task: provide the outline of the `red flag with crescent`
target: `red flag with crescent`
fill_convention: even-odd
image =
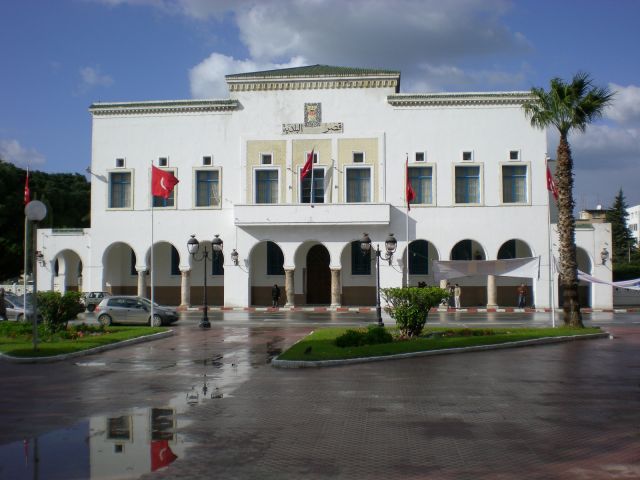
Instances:
[[[409,176],[408,163],[408,159],[407,157],[405,170],[406,188],[406,200],[408,212],[410,209],[410,204],[415,198],[415,192],[413,188],[412,187]]]
[[[175,186],[179,181],[171,172],[160,169],[152,165],[152,195],[168,199]]]
[[[558,190],[548,165],[547,164],[546,173],[547,185],[547,189],[552,193],[557,203],[558,199]]]
[[[26,205],[30,202],[30,198],[29,177],[29,170],[27,169],[25,182],[24,191],[24,204]]]

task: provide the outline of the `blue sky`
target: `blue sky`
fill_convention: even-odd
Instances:
[[[87,107],[94,102],[228,97],[224,81],[225,74],[319,63],[323,64],[396,69],[402,70],[402,92],[529,90],[532,85],[547,88],[551,77],[571,78],[578,71],[590,72],[596,84],[617,91],[613,107],[584,134],[570,135],[576,167],[575,197],[578,209],[610,205],[621,187],[630,205],[640,204],[640,63],[636,49],[640,42],[640,0],[449,0],[367,0],[0,0],[0,62],[0,157],[15,164],[51,172],[84,172],[91,159],[91,120]],[[549,156],[555,158],[556,137],[550,134]]]

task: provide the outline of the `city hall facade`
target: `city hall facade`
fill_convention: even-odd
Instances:
[[[453,280],[462,286],[462,306],[515,306],[517,287],[522,282],[529,286],[531,304],[543,308],[551,305],[549,244],[557,252],[555,228],[549,228],[545,160],[547,153],[546,133],[531,127],[521,108],[529,92],[400,94],[400,71],[313,66],[226,76],[229,99],[130,102],[92,104],[91,227],[84,230],[38,230],[38,289],[108,291],[114,294],[136,294],[149,297],[152,277],[156,302],[172,305],[202,305],[206,267],[207,298],[210,305],[242,307],[271,305],[271,286],[280,285],[282,307],[375,305],[376,254],[363,254],[359,241],[365,232],[384,251],[384,240],[393,232],[398,246],[390,262],[380,261],[380,286],[435,284],[433,261],[452,260],[481,261],[538,256],[540,271],[528,278],[469,275]],[[606,224],[577,229],[579,269],[610,281],[611,271],[599,259],[600,248],[610,244],[610,233]],[[167,199],[151,196],[151,165],[172,172],[180,181]],[[583,302],[595,307],[611,307],[611,288],[603,285],[582,285]],[[222,254],[210,254],[206,265],[188,253],[187,242],[194,234],[202,251],[209,251],[215,237],[223,241]],[[406,208],[406,174],[416,195],[409,212]],[[301,168],[313,151],[313,172],[301,180]]]

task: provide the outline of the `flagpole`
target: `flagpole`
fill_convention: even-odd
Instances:
[[[151,198],[151,253],[150,257],[151,261],[150,271],[151,291],[151,318],[150,324],[153,325],[154,311],[154,276],[155,272],[154,263],[154,205],[153,186],[150,193],[152,193]],[[151,161],[152,169],[152,183],[153,181],[153,161]]]
[[[409,233],[409,201],[407,195],[406,188],[408,180],[408,152],[406,155],[405,181],[404,184],[405,188],[405,192],[406,212],[406,269],[405,278],[406,276],[405,285],[407,287],[409,287]]]
[[[547,190],[548,204],[547,212],[548,216],[548,244],[549,266],[549,285],[551,306],[552,322],[552,327],[555,328],[555,298],[554,275],[555,275],[553,266],[554,260],[552,248],[551,235],[551,212],[550,210],[551,202],[549,198],[549,193]],[[548,159],[545,158],[545,176],[547,175],[548,169]]]
[[[312,154],[311,163],[311,188],[310,203],[312,207],[314,204],[314,149],[312,149],[312,151],[311,156]]]
[[[28,241],[28,218],[25,212],[24,239],[24,245],[23,249],[24,257],[23,294],[24,318],[27,321],[27,257],[28,253],[27,249]],[[25,183],[28,187],[29,166],[27,165],[26,179]],[[25,187],[25,193],[24,197],[25,203],[27,200],[27,187]]]

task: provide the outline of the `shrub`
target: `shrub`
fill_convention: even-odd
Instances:
[[[437,287],[404,287],[402,288],[386,288],[381,290],[384,298],[388,305],[384,308],[396,322],[398,328],[402,336],[407,337],[419,336],[427,320],[427,316],[431,308],[439,305],[442,300],[449,297],[447,291]]]
[[[38,312],[42,315],[46,328],[51,332],[55,332],[66,329],[68,321],[73,319],[85,309],[80,300],[81,294],[75,291],[67,291],[63,296],[59,292],[49,291],[38,292],[37,296]]]
[[[393,342],[393,337],[384,327],[370,326],[366,330],[362,329],[354,330],[348,330],[343,334],[336,338],[336,345],[342,348],[385,343],[389,343]]]
[[[353,347],[363,345],[365,340],[366,334],[363,330],[351,330],[351,329],[336,338],[336,345],[342,348],[349,347]]]

